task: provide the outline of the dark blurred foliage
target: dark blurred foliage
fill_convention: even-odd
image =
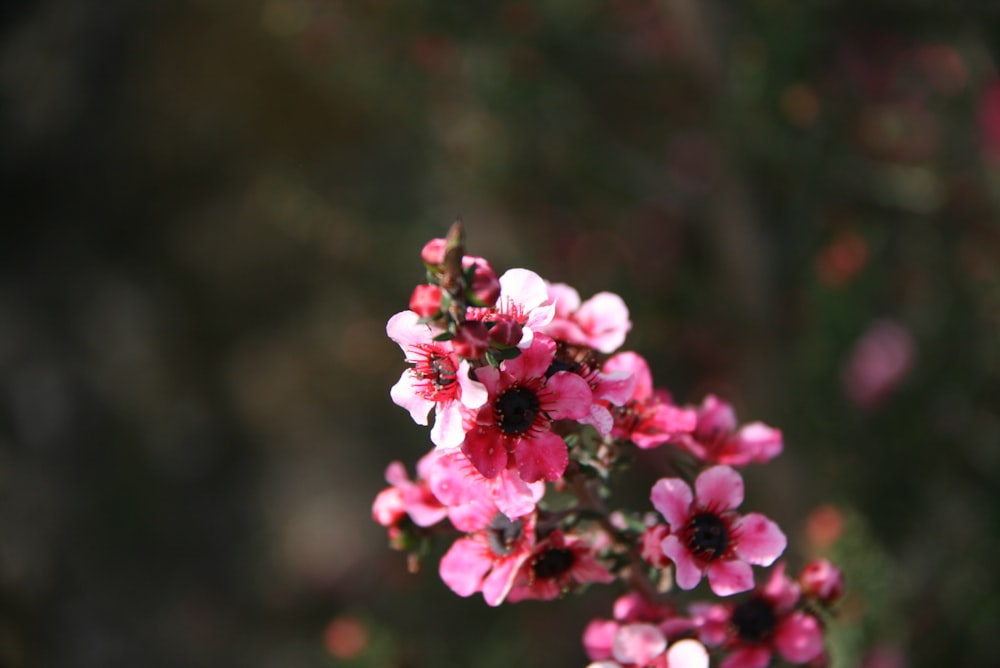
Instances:
[[[1000,13],[996,2],[926,2],[558,0],[454,3],[425,0],[48,0],[0,7],[0,217],[0,664],[7,666],[572,666],[586,663],[578,639],[589,617],[609,614],[610,589],[550,604],[526,603],[495,608],[453,596],[437,578],[434,554],[413,577],[369,513],[390,459],[412,465],[430,446],[427,434],[387,397],[404,361],[383,330],[421,276],[418,249],[462,215],[472,253],[488,257],[499,271],[521,265],[589,294],[608,288],[626,297],[635,327],[626,345],[650,358],[657,381],[691,404],[712,390],[735,402],[742,419],[762,419],[785,430],[786,454],[775,463],[748,471],[748,504],[778,519],[788,533],[793,566],[828,545],[813,507],[830,502],[845,523],[839,540],[826,548],[846,569],[850,593],[831,632],[834,665],[995,666],[1000,542],[1000,85],[994,61]],[[648,462],[618,500],[642,508],[656,465]]]

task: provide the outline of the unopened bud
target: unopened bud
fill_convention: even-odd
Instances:
[[[489,329],[489,337],[491,342],[500,347],[516,347],[521,340],[523,335],[523,327],[516,321],[509,318],[505,318],[495,322],[493,326]]]
[[[409,309],[422,318],[431,318],[438,314],[441,310],[441,302],[442,292],[439,286],[428,284],[417,285],[410,297]]]
[[[421,256],[424,263],[430,266],[440,266],[444,261],[447,243],[445,238],[435,238],[426,243],[421,252]]]
[[[640,552],[643,559],[652,566],[659,568],[665,568],[672,563],[670,558],[665,555],[662,549],[661,545],[663,541],[670,533],[670,528],[664,524],[657,524],[646,529],[641,537],[641,543]]]
[[[459,325],[455,334],[451,340],[454,351],[463,358],[474,359],[481,357],[490,348],[489,332],[485,324],[480,321],[466,321]]]
[[[466,292],[466,296],[469,302],[477,306],[486,307],[493,307],[499,298],[501,289],[498,277],[489,264],[480,258],[476,258],[476,267],[469,286]]]
[[[813,561],[806,565],[801,574],[799,580],[804,596],[815,598],[825,604],[831,604],[841,597],[844,590],[844,577],[842,571],[827,559],[821,558]]]

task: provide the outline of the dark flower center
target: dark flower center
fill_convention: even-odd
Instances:
[[[495,405],[498,426],[504,433],[517,435],[522,434],[531,428],[539,411],[540,403],[534,392],[527,388],[521,387],[513,387],[498,398]]]
[[[533,564],[533,569],[534,573],[538,578],[545,579],[554,578],[569,570],[572,566],[574,562],[574,555],[571,550],[562,548],[554,548],[545,551],[538,556]]]
[[[688,525],[688,531],[687,546],[694,555],[711,561],[724,554],[729,545],[730,539],[728,530],[722,519],[714,513],[702,513],[692,517]]]
[[[437,388],[442,389],[454,383],[456,379],[456,369],[448,357],[438,354],[433,354],[430,358],[430,368],[432,372],[432,381]]]
[[[731,621],[741,639],[749,643],[754,643],[762,641],[772,634],[775,628],[777,620],[772,606],[760,598],[752,598],[737,606],[733,611]]]
[[[516,545],[523,535],[523,523],[519,520],[512,520],[502,513],[497,513],[486,528],[486,533],[489,547],[496,556],[500,557],[510,555],[514,550]]]

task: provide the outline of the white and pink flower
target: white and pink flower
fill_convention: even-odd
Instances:
[[[622,345],[632,325],[627,306],[619,295],[609,292],[599,292],[583,303],[576,289],[561,283],[547,283],[547,296],[554,302],[555,312],[551,322],[544,326],[541,331],[554,339],[577,345],[585,345],[606,354],[612,353]]]
[[[430,437],[435,445],[442,448],[458,446],[465,437],[464,421],[487,401],[487,391],[483,385],[470,377],[470,364],[455,353],[450,342],[433,341],[440,330],[420,321],[420,316],[410,310],[395,314],[388,322],[386,329],[389,337],[399,345],[411,367],[405,370],[390,392],[393,402],[406,409],[417,424],[427,425],[429,413],[434,410],[435,418]]]
[[[758,513],[752,513],[742,516],[735,511],[744,499],[744,483],[738,472],[727,466],[715,466],[703,471],[695,481],[695,492],[684,480],[677,478],[662,478],[654,484],[650,500],[669,525],[671,533],[662,540],[661,547],[663,554],[674,562],[676,583],[683,590],[693,589],[706,574],[712,591],[721,597],[754,588],[754,580],[751,565],[769,566],[781,555],[787,544],[786,536],[773,521]]]

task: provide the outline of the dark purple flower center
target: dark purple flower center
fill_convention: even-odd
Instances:
[[[762,641],[772,634],[776,626],[777,618],[771,605],[763,599],[757,598],[752,598],[737,606],[733,611],[731,621],[739,637],[747,643],[756,643]]]
[[[723,555],[729,546],[730,538],[728,529],[724,521],[717,515],[713,513],[701,513],[691,518],[687,527],[687,538],[686,545],[695,556],[708,560],[713,560]]]
[[[486,528],[486,533],[488,544],[494,555],[501,557],[511,555],[523,534],[523,523],[519,520],[512,520],[502,513],[498,512]]]
[[[496,400],[495,407],[496,421],[499,427],[505,434],[518,435],[525,433],[532,427],[539,412],[540,403],[535,393],[528,388],[516,386],[509,389]]]
[[[563,548],[554,548],[545,551],[538,556],[532,565],[535,576],[542,579],[547,579],[554,578],[566,572],[573,566],[574,560],[574,555],[571,550]]]
[[[444,388],[454,383],[456,379],[456,370],[451,360],[446,356],[438,354],[433,354],[430,358],[430,368],[432,372],[431,379],[435,386],[440,389]]]

